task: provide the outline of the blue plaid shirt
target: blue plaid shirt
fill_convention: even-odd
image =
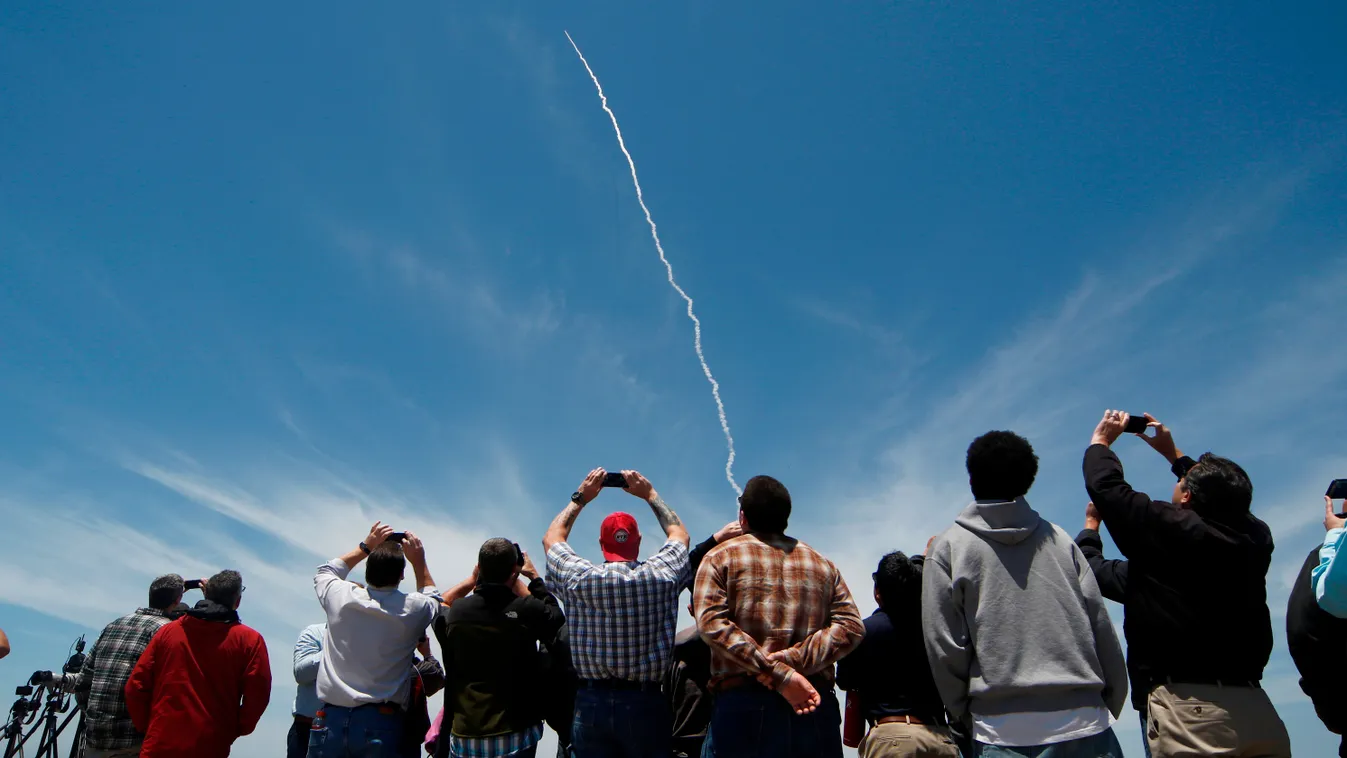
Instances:
[[[565,542],[556,543],[547,553],[547,579],[549,587],[564,605],[570,632],[572,660],[580,679],[609,679],[650,682],[661,681],[670,664],[676,630],[679,594],[689,581],[689,550],[681,541],[671,540],[645,562],[594,564],[580,556]]]
[[[450,755],[454,758],[504,758],[515,755],[535,746],[540,742],[544,726],[540,723],[524,731],[488,737],[473,738],[450,735]]]

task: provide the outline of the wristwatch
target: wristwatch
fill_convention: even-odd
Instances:
[[[373,552],[371,550],[363,541],[359,543],[359,548],[364,554],[369,555]]]
[[[581,492],[577,491],[571,495],[570,501],[582,507],[586,506],[586,502]]]

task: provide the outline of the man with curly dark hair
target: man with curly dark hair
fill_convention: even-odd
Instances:
[[[1039,516],[1025,498],[1037,475],[1038,460],[1029,441],[1011,431],[992,431],[972,441],[965,460],[974,502],[964,508],[952,526],[932,542],[923,569],[922,615],[925,644],[935,681],[949,714],[972,739],[971,758],[1052,758],[1083,755],[1118,758],[1123,755],[1111,725],[1126,703],[1127,673],[1122,649],[1087,559],[1066,531]]]

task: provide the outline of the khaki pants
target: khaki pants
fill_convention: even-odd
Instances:
[[[1171,683],[1155,687],[1147,698],[1148,717],[1146,738],[1153,758],[1203,758],[1214,756],[1229,758],[1291,758],[1289,734],[1265,691],[1256,687]]]
[[[858,749],[860,758],[960,758],[960,753],[947,728],[897,722],[877,725],[863,737]]]

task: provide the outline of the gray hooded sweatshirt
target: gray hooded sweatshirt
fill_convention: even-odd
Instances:
[[[963,723],[974,714],[990,716],[1030,712],[1049,712],[1105,705],[1117,718],[1126,703],[1128,681],[1124,654],[1087,560],[1067,532],[1040,517],[1022,497],[1012,502],[976,502],[965,508],[951,528],[937,538],[926,558],[923,574],[922,615],[925,644],[937,687],[951,716]]]

